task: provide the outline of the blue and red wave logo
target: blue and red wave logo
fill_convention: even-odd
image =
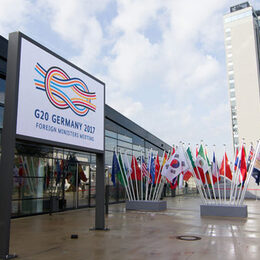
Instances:
[[[96,106],[91,102],[97,98],[95,92],[89,92],[87,85],[79,78],[70,78],[65,71],[58,67],[51,67],[46,71],[38,62],[35,68],[36,72],[41,76],[42,80],[34,79],[35,84],[36,88],[40,90],[45,91],[48,98],[52,105],[53,105],[59,109],[66,109],[70,108],[76,115],[81,116],[85,116],[90,110],[94,112],[96,111]]]

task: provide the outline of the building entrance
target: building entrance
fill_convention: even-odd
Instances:
[[[78,153],[68,150],[55,149],[48,147],[17,143],[17,151],[14,162],[13,177],[12,214],[15,217],[61,211],[68,209],[76,209],[82,207],[86,207],[95,206],[96,186],[95,188],[96,173],[95,155],[86,153]]]

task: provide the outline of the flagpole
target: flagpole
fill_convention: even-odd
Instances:
[[[232,169],[233,167],[232,174],[232,178],[230,190],[230,200],[229,198],[230,201],[230,205],[231,203],[231,196],[232,198],[231,193],[232,189],[233,191],[234,179],[234,168],[236,157],[236,154],[235,155],[234,157],[233,155],[234,159],[233,161],[233,165]],[[235,150],[235,154],[236,152]]]
[[[204,189],[204,185],[201,178],[200,173],[197,167],[196,162],[195,160],[194,163],[196,170],[198,174],[199,180],[201,182],[198,182],[195,172],[193,168],[194,167],[192,167],[194,175],[195,175],[195,180],[197,181],[198,185],[199,188],[200,186],[201,192],[202,194],[206,205],[208,202],[208,200],[205,188]],[[196,154],[198,150],[197,151],[197,147],[196,148],[196,152],[195,150]],[[188,147],[190,148],[190,143]],[[199,144],[195,145],[198,146],[198,145]],[[190,150],[191,152],[191,149]],[[191,155],[192,157],[192,154]]]
[[[196,170],[197,171],[200,182],[200,187],[202,187],[201,190],[205,200],[205,203],[208,204],[208,200],[205,188],[204,189],[204,185],[202,181],[200,173],[197,167],[196,161],[195,159],[194,163]],[[198,151],[197,147],[199,145],[197,144],[196,144],[196,156]],[[194,178],[196,179],[198,177]],[[197,160],[197,155],[196,158]],[[196,174],[194,175],[196,176]]]
[[[122,173],[123,180],[126,191],[128,192],[129,200],[132,200],[132,197],[130,192],[129,187],[127,184],[127,176],[126,174],[124,165],[123,160],[120,149],[119,150],[119,154],[120,156],[123,169],[121,167],[119,159],[118,160],[119,166]]]
[[[236,186],[235,190],[234,199],[234,203],[233,203],[235,206],[236,200],[238,189],[239,177],[240,175],[239,170],[240,166],[239,164],[242,162],[240,162],[242,155],[243,143],[242,143],[240,152],[239,156],[240,155],[238,162],[239,162],[238,165],[237,169],[236,183],[235,188]],[[242,183],[241,184],[242,186]]]
[[[210,180],[212,184],[213,196],[214,196],[215,204],[217,204],[216,196],[215,191],[215,187],[214,186],[212,174],[211,167],[209,169],[209,174]],[[206,161],[208,164],[208,160],[207,151],[205,147],[206,154],[205,152],[206,157]],[[207,146],[206,144],[205,146]]]
[[[140,150],[141,158],[141,200],[143,200],[143,178],[142,163],[143,160],[142,155],[142,150]]]
[[[146,189],[146,199],[145,200],[149,199],[148,198],[148,195],[149,183],[148,184],[149,180],[147,176]],[[150,158],[149,163],[149,173],[151,177],[150,171],[151,163],[151,150],[153,149],[150,149],[149,160]]]
[[[127,159],[129,171],[130,171],[130,177],[129,175],[130,182],[129,180],[130,184],[130,185],[133,197],[133,200],[136,200],[134,189],[132,180],[131,176],[132,174],[132,170],[130,165],[128,159],[126,152],[125,151],[125,155]]]
[[[203,173],[205,178],[206,184],[209,194],[209,198],[210,204],[212,200],[210,191],[207,178],[206,176],[206,172],[205,174],[204,170],[203,168]],[[201,146],[203,143],[203,141],[201,141]],[[203,149],[203,146],[202,147]],[[204,154],[204,151],[203,152]],[[205,160],[206,162],[206,159]]]
[[[155,184],[155,188],[153,192],[152,199],[153,201],[155,198],[156,193],[157,195],[158,185],[159,187],[158,182],[158,178],[161,182],[160,176],[161,168],[162,168],[162,164],[164,159],[165,152],[164,150],[163,154],[160,166],[159,171],[156,177]]]
[[[239,164],[238,166],[237,164],[237,168],[234,174],[233,173],[234,182],[231,192],[231,196],[230,205],[232,205],[233,201],[234,197],[235,199],[237,187],[237,183],[239,179]],[[238,153],[237,158],[238,160],[238,165],[239,163],[241,155],[241,152],[242,148],[241,148]],[[235,167],[235,162],[234,165]]]
[[[115,152],[119,167],[122,174],[123,179],[122,177],[124,184],[125,188],[129,201],[130,199],[130,198],[127,187],[125,180],[123,175],[124,173],[122,170],[119,159],[118,158],[117,153]]]
[[[226,146],[224,143],[224,201],[226,204]]]
[[[149,200],[151,200],[152,189],[153,190],[153,184],[155,184],[153,183],[153,179],[151,184],[151,187],[149,192]],[[155,171],[154,171],[154,179],[155,179]],[[158,152],[157,152],[156,157],[157,157]],[[155,163],[154,163],[154,166],[155,166]],[[156,161],[154,160],[154,162]],[[155,169],[154,169],[155,170]]]
[[[202,193],[202,191],[200,185],[198,185],[198,181],[194,172],[194,170],[191,164],[190,165],[190,160],[188,156],[187,157],[187,153],[185,149],[184,151],[183,143],[182,142],[181,147],[183,152],[185,156],[186,160],[188,163],[190,169],[192,169],[191,173],[192,173],[194,180],[195,178],[196,185],[198,188],[203,205],[204,204],[206,204],[205,198]],[[190,144],[188,144],[188,148],[190,148]],[[204,201],[203,199],[204,197]]]
[[[238,187],[238,183],[237,183],[239,180],[239,167],[237,167],[235,174],[235,179],[232,192],[231,197],[231,203],[230,203],[232,206],[233,200],[235,201],[236,196]],[[242,153],[238,154],[238,160],[240,160],[239,156],[241,156],[239,155]]]
[[[237,203],[237,205],[239,205],[243,203],[244,199],[244,197],[242,201],[242,197],[243,195],[245,196],[249,182],[249,180],[250,180],[253,169],[252,166],[251,168],[252,164],[254,167],[255,160],[254,160],[254,161],[253,165],[252,163],[251,161],[250,166],[246,174],[247,174],[246,179],[244,183],[244,187],[243,187],[241,195],[238,199],[239,199]],[[258,151],[255,152],[255,158],[253,158],[256,159],[256,157],[258,153]],[[258,150],[258,142],[260,141],[257,141],[257,145],[256,150]],[[251,151],[249,151],[249,155],[250,153]],[[251,150],[251,148],[249,149]],[[252,170],[250,169],[252,168]]]
[[[133,163],[134,167],[135,180],[136,188],[137,200],[139,200],[139,193],[138,186],[137,177],[135,163],[135,159]],[[136,158],[134,156],[133,154],[133,158]]]
[[[128,177],[126,171],[126,166],[125,166],[123,157],[120,150],[119,151],[120,155],[122,159],[122,161],[124,172],[126,179],[127,187],[129,191],[129,194],[132,201],[133,199],[132,192],[130,188],[129,182],[128,181]]]
[[[220,175],[218,171],[217,178],[217,183],[218,189],[219,201],[221,205],[221,195],[220,190],[219,179]],[[214,149],[215,163],[215,164],[217,167],[218,169],[216,157],[216,153],[215,144],[213,145]],[[215,190],[215,187],[214,188]]]
[[[257,147],[255,151],[254,158],[250,165],[249,172],[247,176],[245,187],[241,196],[241,198],[239,202],[239,205],[243,204],[244,199],[246,192],[250,179],[251,178],[254,167],[255,162],[258,154],[259,152],[260,147],[260,143],[258,139],[257,143]]]
[[[158,202],[161,196],[162,190],[164,186],[165,182],[166,179],[164,178],[162,180],[162,177],[165,177],[163,175],[161,178],[161,180],[158,190],[156,197],[155,201],[156,199]],[[170,159],[171,150],[171,148],[168,152],[168,153],[166,161],[168,161],[169,157]]]
[[[237,198],[237,202],[234,203],[237,204],[238,204],[241,193],[244,187],[243,186],[243,177],[241,174],[241,183],[239,193]],[[242,148],[243,149],[245,149],[246,144],[244,142]],[[241,150],[241,161],[242,163],[242,154],[243,150]],[[241,168],[240,169],[240,174],[241,172]],[[241,167],[241,163],[240,164]]]
[[[162,181],[162,177],[161,180],[158,190],[159,190],[157,194],[156,200],[158,201],[160,199],[162,188],[163,187],[165,182],[165,177]],[[171,148],[168,152],[168,155],[166,160],[167,162],[170,157],[171,151]]]
[[[161,176],[160,181],[159,179],[159,184],[157,185],[157,189],[155,193],[154,192],[154,196],[153,199],[156,200],[156,198],[157,198],[160,187],[160,185],[162,182],[162,178],[161,173],[163,165],[165,155],[165,151],[164,150],[162,160],[159,171],[159,176]]]

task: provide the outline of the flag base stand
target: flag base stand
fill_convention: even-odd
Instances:
[[[248,216],[247,205],[238,206],[230,205],[200,205],[200,214],[202,217],[207,216],[229,217],[247,218]]]
[[[167,209],[167,201],[158,201],[140,200],[137,200],[133,201],[126,201],[126,210],[130,210],[145,211],[163,211]]]

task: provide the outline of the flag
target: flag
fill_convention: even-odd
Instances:
[[[169,159],[165,164],[162,171],[162,176],[164,176],[171,182],[172,182],[174,178],[178,176],[181,172],[186,172],[189,168],[188,163],[186,160],[184,153],[182,149],[178,147],[175,151],[175,152]]]
[[[236,153],[234,167],[234,172],[236,172],[238,166],[239,158],[239,152],[237,147],[236,149]]]
[[[120,165],[120,170],[117,175],[117,177],[119,181],[121,184],[121,185],[125,186],[127,185],[126,174],[125,176],[125,171],[122,158],[121,153],[119,153],[118,157],[119,167]]]
[[[198,155],[198,146],[196,146],[196,158]]]
[[[210,173],[211,175],[213,184],[215,184],[217,181],[217,177],[209,172],[209,170],[206,172],[206,176],[208,183],[208,184],[212,184],[211,182]],[[211,168],[211,164],[208,158],[208,156],[206,148],[205,149],[205,153],[206,161],[208,165],[208,169],[212,169]]]
[[[168,158],[166,153],[164,153],[164,156],[161,169],[162,169],[166,162]]]
[[[218,165],[215,157],[215,152],[213,152],[213,160],[211,168],[212,175],[212,177],[213,175],[217,182],[218,181],[219,181],[221,177],[220,177]],[[214,180],[213,181],[215,184]]]
[[[188,157],[191,163],[191,165],[194,171],[195,175],[197,179],[203,181],[201,182],[205,184],[205,177],[203,173],[203,170],[202,172],[198,172],[196,166],[196,165],[193,159],[192,153],[190,149],[189,147],[187,150]]]
[[[206,162],[206,157],[204,153],[204,151],[202,145],[201,145],[197,156],[196,163],[197,167],[201,168],[205,174],[209,169],[209,166],[207,160]]]
[[[256,157],[256,158],[253,168],[254,166],[253,170],[252,175],[255,179],[256,182],[259,186],[260,178],[260,150],[258,147],[258,152],[256,151],[257,152]],[[259,148],[259,145],[258,146]]]
[[[225,154],[222,161],[220,169],[220,175],[225,176],[227,178],[231,181],[232,179],[232,174],[230,166],[228,160],[226,152]]]
[[[247,171],[249,171],[249,169],[254,153],[254,149],[252,143],[251,145],[248,158],[247,163]]]
[[[147,169],[147,166],[142,156],[142,163],[141,168],[142,166],[142,172],[143,176],[147,177],[150,181],[150,175]]]
[[[116,178],[115,176],[120,173],[120,168],[117,157],[115,152],[114,150],[113,157],[112,167],[111,182],[112,180],[114,187],[116,184]]]
[[[151,178],[153,185],[155,182],[155,164],[152,152],[150,155],[150,165],[148,167],[148,171],[150,174],[150,180]]]
[[[183,187],[183,173],[181,173],[180,175],[179,173],[178,180],[178,185],[179,189],[182,189]]]
[[[184,172],[183,179],[184,181],[188,182],[189,179],[193,176],[192,172],[188,171],[185,173]]]
[[[201,145],[199,150],[198,153],[195,164],[196,164],[197,167],[201,177],[202,182],[205,184],[206,180],[206,173],[208,172],[209,168],[208,164],[206,160],[206,159],[202,145]],[[207,181],[209,184],[208,178]],[[203,179],[202,177],[203,175]]]
[[[243,145],[241,149],[241,157],[239,162],[240,178],[240,182],[242,182],[242,186],[244,186],[246,179],[247,175],[247,171],[246,158],[245,149]]]
[[[131,179],[134,180],[140,181],[141,179],[141,170],[139,166],[138,167],[138,163],[135,156],[132,157],[131,168],[132,170]]]
[[[126,172],[127,178],[129,179],[132,173],[132,169],[129,162],[128,157],[125,153],[123,156],[123,161]]]
[[[171,181],[169,181],[166,177],[166,181],[170,184],[170,188],[173,190],[174,189],[178,186],[178,176],[176,177]]]
[[[155,162],[155,184],[158,183],[160,183],[161,178],[160,167],[159,157],[157,153],[157,156]]]

